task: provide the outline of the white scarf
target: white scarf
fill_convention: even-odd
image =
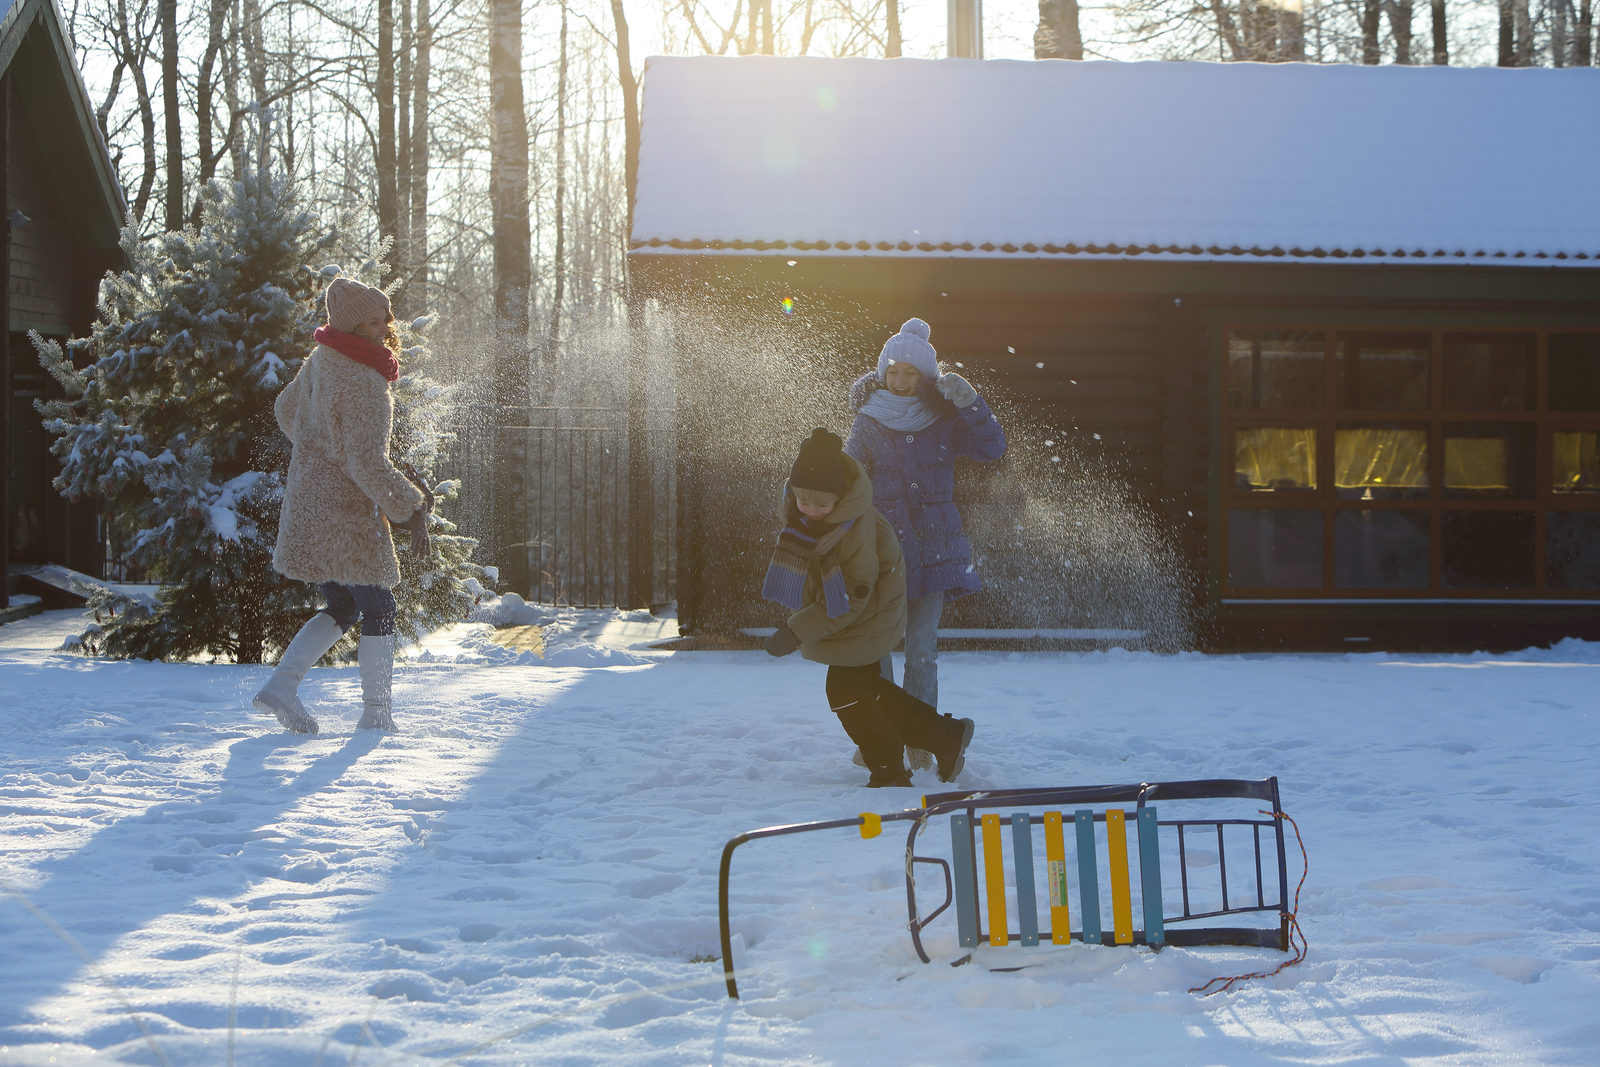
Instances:
[[[926,402],[920,395],[899,396],[884,387],[873,391],[860,411],[892,430],[908,432],[920,431],[935,423],[944,413]]]

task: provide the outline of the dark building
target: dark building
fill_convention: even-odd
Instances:
[[[680,617],[689,632],[771,622],[755,596],[781,470],[734,459],[705,441],[736,406],[790,401],[718,387],[717,364],[751,359],[740,343],[791,331],[799,344],[838,354],[840,382],[869,367],[883,339],[911,314],[929,320],[941,358],[1031,413],[1031,424],[1101,449],[1189,563],[1203,641],[1272,645],[1366,639],[1386,644],[1515,644],[1600,632],[1600,198],[1600,70],[1389,68],[1241,64],[823,60],[749,58],[651,59],[644,74],[642,142],[630,262],[636,279],[696,335],[716,334],[716,347],[686,346],[679,367],[687,443],[680,485]],[[1016,510],[1003,473],[976,477],[966,503],[981,553],[1004,554],[997,532]],[[977,597],[957,625],[1007,627],[1006,605]],[[1063,598],[1053,625],[1082,625],[1089,607]],[[1047,568],[1034,576],[1041,590],[1070,577]]]
[[[59,339],[86,334],[93,320],[100,277],[122,260],[118,235],[126,213],[123,196],[74,61],[71,43],[54,0],[0,0],[0,214],[6,246],[0,263],[0,364],[3,368],[3,406],[0,410],[0,440],[4,445],[3,512],[6,526],[0,533],[0,557],[7,562],[7,578],[0,600],[2,610],[15,590],[15,567],[55,563],[98,576],[102,564],[92,505],[68,505],[50,487],[57,466],[33,402],[57,387],[40,365],[28,331]]]

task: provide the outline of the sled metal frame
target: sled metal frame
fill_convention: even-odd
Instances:
[[[921,940],[922,931],[953,905],[957,908],[958,942],[964,947],[1039,942],[1162,946],[1242,945],[1287,951],[1290,945],[1286,851],[1277,778],[1256,780],[1218,779],[1078,787],[953,792],[925,795],[921,809],[768,827],[741,833],[724,844],[719,873],[719,919],[724,976],[729,998],[739,998],[732,959],[729,898],[732,855],[741,844],[760,839],[848,827],[858,829],[863,839],[878,836],[885,822],[910,822],[904,853],[909,931],[915,951],[924,963],[931,962]],[[1188,842],[1191,834],[1214,835],[1222,907],[1196,912],[1191,906]],[[1260,818],[1158,819],[1154,801],[1255,799],[1269,805]],[[1254,887],[1238,904],[1230,902],[1226,827],[1249,827],[1253,853]],[[1032,827],[1044,824],[1049,877],[1059,888],[1050,891],[1050,916],[1061,928],[1039,931],[1034,876]],[[1176,835],[1182,911],[1163,915],[1159,837],[1164,827]],[[1094,827],[1105,826],[1113,907],[1112,930],[1101,929]],[[919,835],[932,818],[951,815],[952,860],[915,854]],[[1007,929],[1001,821],[1011,825],[1020,930]],[[944,900],[924,916],[919,914],[915,880],[916,864],[934,865],[943,873]],[[1069,924],[1063,828],[1070,822],[1076,835],[1080,929]],[[1199,926],[1171,930],[1170,926],[1251,913],[1275,913],[1278,920],[1273,927]],[[1078,806],[1069,819],[1063,810],[1069,806],[1126,804],[1133,801],[1138,840],[1136,868],[1126,848],[1126,813],[1115,807],[1097,813]],[[1129,878],[1138,870],[1144,929],[1132,929]],[[1275,859],[1277,900],[1268,899],[1269,859]],[[981,844],[987,894],[980,892],[976,859]],[[986,909],[990,922],[986,933],[981,918]],[[1009,811],[1005,820],[988,809]]]

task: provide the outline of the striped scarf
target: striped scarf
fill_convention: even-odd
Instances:
[[[851,519],[839,524],[819,538],[806,530],[804,522],[786,526],[779,535],[777,545],[766,575],[762,591],[763,598],[779,603],[794,612],[804,607],[803,586],[812,561],[818,561],[827,617],[835,618],[845,613],[849,605],[844,581],[834,549],[855,520]]]

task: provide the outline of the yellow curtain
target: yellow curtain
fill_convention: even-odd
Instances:
[[[1509,441],[1500,437],[1447,437],[1445,441],[1445,484],[1448,488],[1471,490],[1505,490],[1511,488],[1509,474]]]
[[[1236,486],[1240,488],[1261,489],[1316,488],[1316,431],[1312,428],[1256,427],[1238,430],[1235,437]]]
[[[1376,427],[1340,428],[1335,434],[1335,488],[1419,488],[1428,486],[1427,432],[1420,428]]]
[[[1600,435],[1592,431],[1554,432],[1553,439],[1552,490],[1556,492],[1594,492],[1600,489]]]

